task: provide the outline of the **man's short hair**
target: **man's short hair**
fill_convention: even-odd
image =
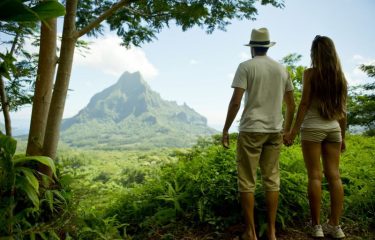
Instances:
[[[253,47],[255,54],[260,55],[266,54],[269,48],[267,47]]]

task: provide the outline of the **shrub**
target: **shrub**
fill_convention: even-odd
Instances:
[[[219,231],[231,225],[242,221],[237,189],[237,178],[235,156],[236,135],[234,133],[231,137],[231,148],[226,150],[221,147],[220,136],[214,136],[210,139],[200,139],[191,150],[176,154],[179,159],[178,163],[171,163],[162,167],[159,176],[145,180],[144,184],[126,192],[107,212],[107,216],[115,216],[120,222],[129,224],[128,229],[129,234],[134,234],[135,239],[144,239],[157,232],[166,236],[179,226],[199,227],[208,226],[214,231]],[[345,192],[345,210],[343,219],[344,223],[356,223],[365,227],[365,232],[374,225],[375,195],[375,160],[374,155],[375,143],[374,138],[368,138],[360,136],[348,136],[347,143],[348,149],[346,153],[342,155],[341,169]],[[300,145],[297,144],[289,148],[283,147],[280,161],[281,177],[281,185],[277,218],[278,226],[282,228],[295,225],[299,226],[309,220],[309,210],[307,194],[307,177]],[[256,217],[261,235],[265,231],[266,219],[265,197],[259,180],[255,194],[256,202]],[[323,214],[329,212],[329,194],[326,182],[323,182]]]

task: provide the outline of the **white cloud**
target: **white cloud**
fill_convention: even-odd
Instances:
[[[352,57],[352,61],[356,64],[364,64],[368,65],[371,64],[375,64],[375,59],[370,58],[362,56],[358,54],[357,54]]]
[[[89,50],[76,48],[73,64],[76,65],[83,66],[102,71],[113,76],[118,77],[125,71],[133,72],[140,71],[145,79],[149,80],[155,77],[158,73],[157,69],[149,61],[144,51],[140,48],[133,48],[127,49],[120,45],[121,40],[117,36],[111,35],[103,38],[95,39],[89,45]],[[29,39],[26,39],[26,43],[24,47],[25,50],[34,53],[38,53],[39,49],[31,44],[33,40]],[[5,46],[0,45],[0,51],[5,51]],[[59,38],[57,44],[61,48],[61,42]],[[61,36],[60,32],[57,36]]]
[[[375,59],[373,59],[356,54],[357,55],[353,55],[352,60],[353,63],[354,61],[355,68],[350,71],[352,72],[346,72],[344,73],[346,77],[349,84],[350,85],[356,85],[361,84],[368,83],[370,80],[365,72],[364,72],[358,67],[362,64],[370,65],[374,65],[375,63]]]
[[[193,59],[191,59],[189,63],[192,65],[195,65],[199,63],[197,60]]]
[[[353,56],[352,59],[352,60],[356,62],[364,60],[362,59],[364,58],[360,55],[357,54]]]
[[[249,52],[241,52],[239,56],[241,60],[242,61],[249,60],[251,57]]]
[[[365,79],[367,78],[366,74],[358,68],[356,68],[351,71],[352,72],[344,72],[344,74],[349,84],[350,85],[352,86],[361,84],[365,83]]]
[[[235,75],[234,73],[231,73],[227,74],[227,79],[232,80],[233,80],[233,79]]]
[[[90,50],[82,56],[82,53],[76,52],[74,62],[75,65],[86,66],[97,70],[98,69],[108,74],[118,77],[125,71],[134,72],[139,70],[145,79],[149,80],[155,77],[158,73],[157,69],[149,62],[144,51],[140,48],[133,48],[127,49],[120,45],[120,39],[114,35],[94,40],[89,46]]]

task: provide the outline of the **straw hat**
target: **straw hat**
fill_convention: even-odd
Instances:
[[[256,47],[271,47],[275,45],[277,43],[273,42],[270,42],[270,38],[269,33],[267,28],[261,28],[259,29],[253,29],[251,33],[251,36],[250,41],[247,45],[246,43],[245,46]]]

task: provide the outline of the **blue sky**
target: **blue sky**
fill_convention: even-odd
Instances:
[[[153,89],[161,94],[162,98],[176,101],[180,104],[186,103],[208,119],[208,124],[218,130],[222,129],[225,119],[228,103],[232,93],[230,86],[235,71],[239,63],[251,57],[249,48],[242,45],[249,41],[252,28],[268,27],[272,41],[276,41],[276,45],[269,50],[268,55],[277,60],[281,59],[289,53],[297,53],[303,56],[301,64],[306,66],[310,65],[309,52],[312,39],[318,34],[329,36],[335,43],[346,76],[351,86],[369,81],[364,73],[357,69],[360,63],[375,63],[375,31],[371,30],[375,21],[375,0],[285,0],[285,9],[279,9],[268,6],[258,8],[257,21],[233,21],[226,31],[216,31],[208,36],[203,29],[195,28],[183,32],[177,27],[173,26],[164,30],[158,35],[158,39],[141,47],[127,50],[120,46],[117,38],[114,33],[108,33],[99,39],[85,39],[91,42],[91,49],[82,56],[77,52],[71,77],[70,92],[66,103],[64,117],[71,117],[88,104],[89,100],[94,94],[115,83],[124,71],[140,71]],[[12,114],[13,124],[16,129],[22,129],[28,126],[31,111],[29,106],[19,112]],[[237,130],[235,124],[232,130]]]

